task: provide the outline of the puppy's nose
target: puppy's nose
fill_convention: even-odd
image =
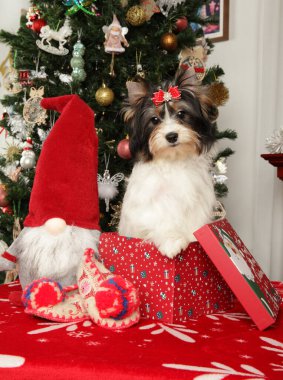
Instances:
[[[178,138],[178,133],[174,132],[171,132],[165,135],[167,136],[165,136],[166,140],[170,143],[174,143],[177,142]]]

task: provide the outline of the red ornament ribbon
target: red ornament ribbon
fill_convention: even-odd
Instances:
[[[158,106],[164,102],[167,102],[172,100],[173,99],[178,100],[176,99],[180,99],[181,95],[180,90],[179,92],[178,86],[174,86],[172,87],[170,86],[167,92],[162,91],[164,90],[159,90],[159,91],[154,93],[152,98],[151,98],[156,107],[157,106]]]

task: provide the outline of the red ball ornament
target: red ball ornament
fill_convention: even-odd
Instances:
[[[7,197],[7,193],[5,185],[1,184],[0,185],[0,207],[4,207],[8,206],[9,203],[6,198]]]
[[[3,213],[11,215],[13,215],[13,211],[9,205],[5,207],[1,207]]]
[[[178,18],[176,22],[175,23],[175,27],[174,31],[179,32],[183,31],[188,28],[188,21],[186,17],[185,16],[181,16],[183,17]]]
[[[117,152],[119,156],[120,157],[127,160],[131,158],[131,154],[129,146],[129,139],[124,139],[120,141],[117,147]]]
[[[31,27],[31,29],[35,32],[39,34],[42,27],[46,25],[46,21],[43,19],[36,19],[33,23]]]

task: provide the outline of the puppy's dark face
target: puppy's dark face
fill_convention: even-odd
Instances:
[[[152,88],[144,82],[135,84],[130,89],[128,85],[129,97],[123,110],[124,114],[124,119],[129,126],[130,148],[133,158],[145,161],[151,160],[155,158],[174,159],[181,159],[191,155],[199,155],[201,152],[209,150],[215,139],[215,128],[212,120],[217,111],[205,96],[198,96],[190,89],[180,83],[180,77],[177,82],[164,84],[162,88],[165,94],[170,86],[178,85],[181,95],[179,99],[173,99],[164,102],[157,106],[153,102],[152,97],[160,88]]]

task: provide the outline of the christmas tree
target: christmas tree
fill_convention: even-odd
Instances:
[[[217,22],[217,17],[204,19],[201,13],[202,7],[208,2],[201,0],[150,1],[142,0],[126,0],[100,1],[84,0],[44,1],[34,0],[26,15],[22,15],[20,28],[16,35],[5,31],[0,31],[0,41],[10,46],[11,68],[5,76],[3,85],[9,93],[0,101],[5,108],[0,124],[11,137],[4,153],[0,158],[0,242],[9,245],[18,234],[27,213],[30,193],[32,188],[37,159],[44,141],[59,115],[53,112],[47,113],[38,105],[43,97],[50,97],[77,93],[96,113],[95,125],[99,139],[99,183],[109,185],[113,194],[100,201],[102,231],[115,230],[119,216],[120,206],[123,194],[123,177],[128,175],[132,167],[128,149],[127,130],[120,115],[123,100],[126,95],[126,81],[132,79],[138,75],[156,83],[173,76],[182,60],[188,65],[194,67],[203,84],[210,85],[210,95],[217,106],[223,105],[228,98],[228,91],[222,81],[223,71],[220,66],[206,67],[206,57],[212,53],[213,45],[210,40],[204,38],[203,27],[207,22]],[[211,170],[215,183],[215,190],[218,198],[226,195],[228,190],[225,183],[226,159],[233,152],[229,147],[217,153]],[[217,139],[226,138],[233,139],[237,136],[234,131],[216,129]],[[119,32],[119,41],[114,43],[109,35],[109,29],[114,26]]]

